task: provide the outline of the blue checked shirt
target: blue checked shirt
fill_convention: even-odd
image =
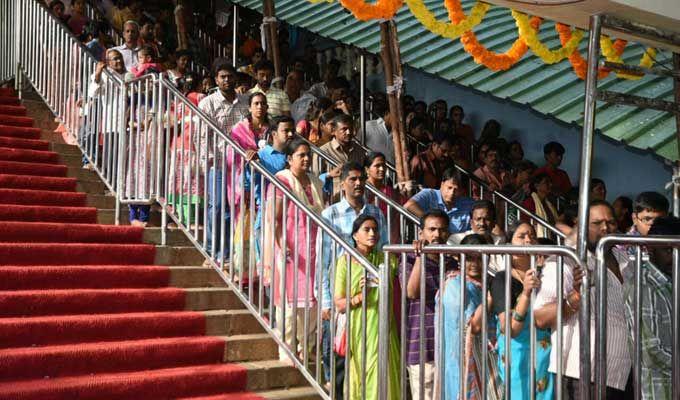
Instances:
[[[378,242],[378,251],[389,240],[388,236],[385,218],[380,209],[374,205],[366,203],[359,214],[349,204],[345,198],[322,211],[322,216],[335,230],[344,240],[351,244],[354,243],[351,236],[352,226],[357,217],[362,214],[373,216],[378,222],[378,226],[380,234],[380,239]],[[342,248],[338,245],[333,253],[333,241],[329,235],[323,233],[320,229],[319,231],[323,238],[320,242],[322,246],[322,309],[330,309],[333,302],[333,298],[331,294],[331,281],[329,272],[334,270],[337,258],[342,254]]]
[[[445,212],[449,217],[449,233],[456,233],[464,232],[470,229],[470,214],[474,200],[467,197],[457,197],[452,208],[448,209],[441,195],[440,189],[424,189],[412,197],[412,200],[426,213],[435,209],[439,209]]]

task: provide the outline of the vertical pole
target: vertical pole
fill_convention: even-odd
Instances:
[[[589,192],[593,147],[593,139],[595,124],[597,85],[597,72],[600,49],[599,44],[601,29],[601,15],[591,15],[590,20],[590,27],[588,53],[588,67],[585,91],[584,122],[581,144],[580,173],[577,242],[577,253],[585,274],[584,278],[585,282],[581,285],[581,301],[579,332],[580,336],[580,385],[581,399],[590,400],[590,384],[591,368],[590,345],[590,288],[588,283],[590,276],[587,266],[587,248]]]
[[[404,158],[404,153],[402,150],[402,142],[403,130],[399,130],[402,125],[400,118],[401,100],[400,102],[401,82],[394,82],[401,79],[401,75],[396,76],[395,64],[392,40],[396,40],[396,34],[390,32],[394,26],[388,21],[380,22],[381,48],[381,55],[383,63],[386,86],[390,112],[390,122],[395,153],[395,160],[398,182],[404,182],[409,180],[409,173]]]
[[[234,2],[233,9],[233,21],[232,44],[232,64],[236,69],[237,61],[238,49],[237,45],[238,41],[238,5]]]
[[[388,377],[389,362],[390,356],[395,356],[389,354],[390,323],[391,319],[390,312],[390,258],[390,254],[384,251],[384,262],[381,269],[379,268],[380,279],[379,292],[379,307],[381,318],[379,319],[378,354],[378,376],[382,378],[379,379],[378,394],[378,400],[384,400],[388,399],[388,389],[389,385],[387,377]],[[346,364],[346,368],[349,368],[349,364]],[[392,396],[396,395],[392,392]]]
[[[680,179],[680,161],[678,161],[674,169],[672,185],[673,189],[673,215],[677,217],[680,215],[680,182],[677,181]],[[673,81],[674,85],[674,100],[676,104],[680,104],[680,78],[676,76]],[[677,144],[679,153],[680,155],[680,113],[675,113]],[[677,72],[680,71],[680,53],[673,53],[673,70]]]
[[[366,84],[365,77],[366,79],[365,62],[365,54],[362,52],[359,59],[360,65],[360,114],[361,136],[361,144],[365,146],[366,140],[366,100],[365,96],[366,92]]]
[[[277,25],[275,15],[275,9],[274,0],[264,0],[263,5],[263,22],[265,29],[266,47],[267,57],[273,62],[275,69],[275,77],[281,76],[280,54],[279,51],[278,42]]]
[[[21,71],[20,60],[19,56],[21,47],[20,32],[22,24],[21,21],[21,1],[17,1],[15,2],[11,2],[15,9],[15,33],[13,38],[14,48],[15,77],[15,90],[20,100],[21,98]],[[8,28],[8,30],[12,28]]]

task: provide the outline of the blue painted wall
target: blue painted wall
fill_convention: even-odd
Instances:
[[[457,103],[465,109],[467,122],[473,126],[477,136],[487,119],[497,119],[503,127],[501,133],[508,141],[517,140],[523,145],[525,157],[540,166],[544,163],[542,148],[545,143],[553,140],[562,143],[567,148],[562,167],[567,171],[574,185],[578,184],[581,127],[563,123],[534,111],[527,107],[488,95],[409,68],[406,72],[406,91],[417,99],[428,103],[440,98],[446,100],[449,107]],[[626,195],[632,198],[639,192],[650,190],[662,192],[665,184],[671,180],[672,169],[658,156],[629,147],[614,141],[601,134],[596,134],[594,149],[593,176],[605,180],[608,190],[608,200],[613,201],[618,195]]]

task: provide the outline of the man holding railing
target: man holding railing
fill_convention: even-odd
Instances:
[[[584,271],[578,266],[565,262],[563,282],[564,302],[558,305],[557,284],[558,262],[554,256],[546,261],[542,271],[542,284],[536,296],[534,307],[537,328],[552,328],[551,343],[557,343],[557,335],[562,334],[562,352],[565,377],[563,381],[564,392],[568,399],[579,399],[580,334],[579,329],[580,290]],[[607,350],[607,398],[620,399],[630,391],[628,385],[632,362],[627,340],[628,334],[625,315],[623,282],[619,266],[612,253],[608,252],[605,256],[607,265],[607,336],[606,340]],[[586,266],[593,274],[597,273],[594,251],[600,239],[616,232],[617,227],[612,207],[606,201],[596,200],[589,205],[589,212],[587,246],[588,250]],[[557,353],[560,349],[555,348],[551,355],[549,372],[557,373]],[[563,327],[556,326],[557,318],[557,307],[562,307]],[[591,320],[590,335],[594,344],[595,327]]]
[[[340,178],[342,183],[343,199],[325,209],[321,214],[331,227],[349,243],[353,243],[351,235],[353,224],[359,215],[365,214],[374,217],[378,223],[380,238],[376,249],[381,249],[388,239],[386,220],[380,209],[375,205],[366,203],[364,198],[366,181],[365,171],[362,164],[349,162],[342,166]],[[330,236],[322,233],[322,240],[316,242],[322,244],[322,290],[323,348],[323,361],[326,381],[330,383],[331,361],[330,325],[331,309],[333,298],[331,292],[331,276],[335,276],[334,267],[341,251],[339,247],[334,248],[333,242]],[[344,359],[337,357],[336,362],[336,392],[341,394],[342,388],[344,365]]]
[[[214,66],[214,77],[218,90],[201,101],[198,107],[210,117],[220,127],[223,134],[229,135],[234,125],[246,118],[249,111],[248,102],[237,95],[235,91],[237,74],[235,69],[230,63],[224,62]],[[221,216],[223,173],[226,165],[224,157],[225,147],[225,142],[216,137],[216,132],[212,135],[208,135],[206,127],[201,133],[200,143],[204,146],[201,152],[201,165],[209,167],[208,179],[208,220],[206,224],[207,234],[207,251],[211,252],[213,230],[220,232],[221,223],[228,224],[229,219],[228,208],[225,208],[225,215]],[[220,252],[219,245],[220,239],[218,233],[216,236],[215,254],[219,257]],[[225,248],[229,247],[229,235],[228,232],[225,236]],[[213,227],[213,217],[218,225]],[[217,148],[217,155],[212,151]]]
[[[445,244],[449,236],[449,217],[443,210],[435,209],[428,212],[422,216],[420,225],[419,240],[414,243],[415,254],[409,254],[406,261],[405,270],[399,270],[402,285],[406,286],[407,301],[406,308],[406,337],[402,338],[406,343],[406,361],[411,391],[412,400],[433,399],[435,368],[434,358],[435,352],[435,296],[440,287],[440,255],[434,253],[426,255],[424,259],[419,254],[423,246],[430,244],[437,245]],[[446,257],[444,267],[447,272],[457,267],[456,261],[450,257]],[[425,291],[421,292],[421,283],[424,276],[425,283]],[[421,302],[425,303],[425,314],[421,314]],[[424,344],[422,354],[420,344]],[[420,396],[422,386],[423,397]],[[423,329],[421,333],[421,324]]]

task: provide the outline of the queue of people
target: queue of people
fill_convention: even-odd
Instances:
[[[273,325],[289,349],[280,348],[280,359],[290,362],[290,353],[303,360],[319,345],[325,382],[338,398],[376,398],[379,379],[387,379],[389,398],[400,399],[404,366],[411,399],[458,398],[461,386],[469,399],[480,399],[484,384],[488,398],[502,398],[502,384],[509,379],[513,398],[530,399],[533,385],[537,399],[552,399],[556,389],[556,335],[562,333],[565,394],[578,399],[578,319],[583,271],[574,264],[565,269],[563,304],[557,304],[557,259],[545,258],[534,269],[529,256],[490,257],[485,273],[481,256],[465,256],[465,276],[458,256],[420,255],[424,246],[435,244],[536,246],[550,235],[524,215],[501,229],[500,211],[478,185],[469,190],[458,166],[462,165],[489,190],[502,192],[568,236],[567,245],[573,245],[573,208],[568,202],[573,189],[567,173],[559,168],[566,150],[556,141],[544,146],[545,165],[539,168],[524,159],[520,143],[508,143],[500,137],[501,124],[490,119],[476,142],[473,129],[464,122],[464,109],[438,100],[429,106],[408,96],[404,97],[413,183],[398,186],[386,176],[387,163],[393,159],[389,112],[380,93],[374,96],[376,120],[367,125],[371,153],[357,143],[356,97],[348,80],[339,75],[338,62],[328,62],[319,83],[305,81],[315,69],[308,62],[293,62],[281,89],[274,84],[273,65],[254,49],[246,67],[238,69],[225,59],[215,61],[210,76],[194,76],[187,68],[193,55],[188,51],[166,52],[167,60],[160,60],[159,40],[148,26],[141,38],[139,22],[122,20],[124,44],[106,50],[91,79],[88,96],[106,102],[100,91],[106,84],[105,70],[117,78],[164,72],[190,100],[245,151],[243,158],[224,142],[188,126],[173,129],[170,147],[177,161],[170,168],[177,190],[168,200],[189,225],[205,225],[208,253],[241,258],[237,265],[246,265],[246,254],[254,251],[260,280],[274,306]],[[670,399],[671,346],[668,331],[672,259],[666,249],[644,249],[643,278],[643,340],[643,399]],[[660,193],[644,192],[634,200],[620,196],[612,207],[606,201],[606,183],[595,178],[590,185],[591,197],[588,239],[588,266],[592,271],[595,261],[592,252],[600,239],[617,231],[633,235],[680,235],[680,221],[668,216],[669,203]],[[608,396],[627,399],[632,393],[630,331],[633,323],[630,248],[617,247],[608,256]],[[245,224],[240,207],[247,203],[240,182],[251,183],[249,162],[258,161],[289,193],[256,176],[255,205],[254,243],[246,243],[246,236],[212,240],[232,225]],[[420,219],[418,234],[404,268],[381,251],[384,244],[405,241],[396,213],[366,190],[367,183]],[[309,218],[309,212],[319,215],[330,228],[377,270],[388,269],[390,299],[380,299],[377,285],[355,257],[348,257],[341,245]],[[378,376],[378,338],[381,301],[405,307],[405,321],[396,312],[390,313],[386,375]],[[97,29],[89,29],[76,0],[72,19],[64,17],[63,3],[57,0],[49,4],[56,16],[87,33],[88,44],[99,37]],[[345,315],[346,357],[333,356],[340,349],[331,339],[344,333],[330,330],[338,315]],[[535,382],[530,382],[530,312],[534,316],[536,332]],[[143,227],[148,222],[150,206],[131,206],[130,222]],[[488,343],[481,339],[483,304],[487,304]],[[562,308],[563,327],[556,327],[558,306]],[[207,220],[196,210],[206,203]],[[104,133],[118,132],[118,127],[105,125]],[[188,171],[200,179],[178,179]],[[487,375],[481,376],[482,359],[486,357]],[[184,203],[178,193],[190,193]],[[191,170],[194,165],[206,166],[200,171]]]

